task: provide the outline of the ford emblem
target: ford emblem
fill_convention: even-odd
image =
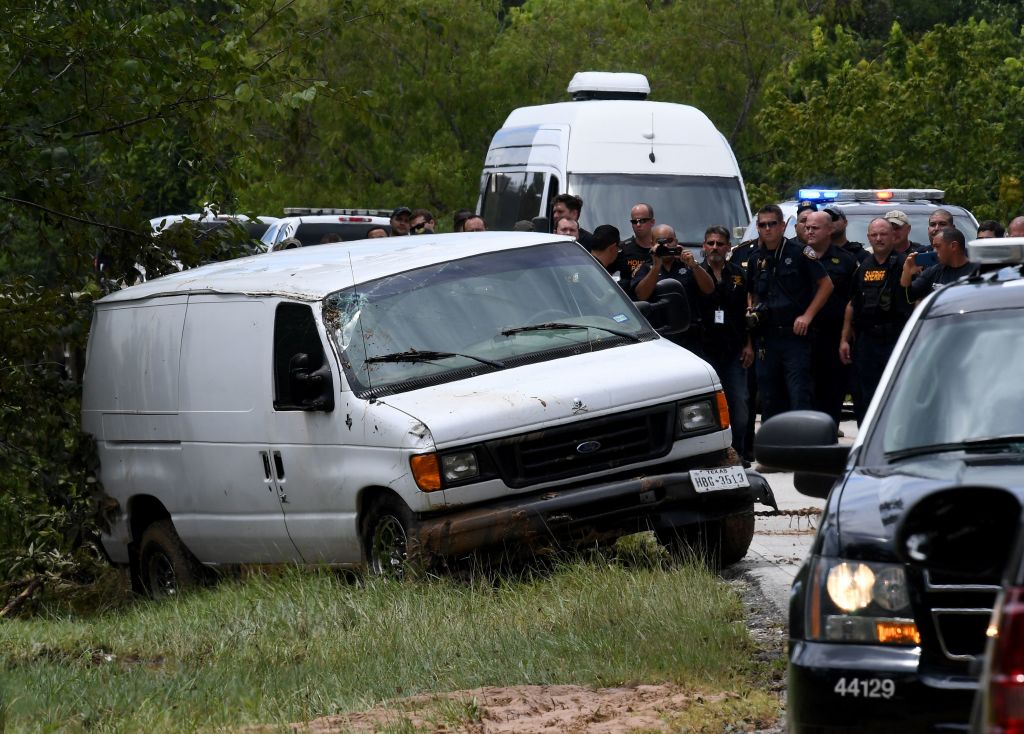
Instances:
[[[576,448],[577,453],[585,455],[594,453],[601,448],[601,442],[590,440],[592,441],[586,441],[578,445]]]

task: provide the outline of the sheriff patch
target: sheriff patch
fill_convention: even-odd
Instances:
[[[879,282],[885,280],[886,270],[875,270],[873,269],[865,271],[864,276],[864,282]]]
[[[818,257],[812,247],[808,245],[803,250],[803,254],[809,259],[814,260],[818,260]]]

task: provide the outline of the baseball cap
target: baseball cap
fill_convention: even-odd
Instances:
[[[409,215],[413,214],[410,208],[405,206],[399,206],[394,209],[391,214],[391,218],[399,216],[403,214]]]
[[[837,221],[840,219],[846,220],[847,218],[844,211],[838,207],[830,205],[823,208],[822,211],[827,212],[830,216],[833,222]]]
[[[910,224],[909,219],[903,211],[899,210],[890,210],[884,216],[884,218],[891,223],[902,227]]]
[[[818,211],[817,205],[815,202],[807,200],[801,200],[797,206],[796,211],[797,215],[798,215],[807,210],[814,211]]]
[[[620,241],[620,233],[618,229],[612,225],[605,224],[596,227],[592,235],[588,244],[590,250],[599,249],[603,249]]]

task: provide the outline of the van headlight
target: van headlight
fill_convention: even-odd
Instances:
[[[441,469],[443,480],[447,483],[459,482],[476,478],[480,475],[479,465],[475,451],[463,451],[459,452],[441,455]]]
[[[705,396],[694,400],[677,402],[677,437],[686,434],[716,430],[721,430],[729,426],[729,418],[727,405],[723,391],[719,391],[712,395]]]
[[[818,557],[813,560],[809,578],[810,586],[806,608],[808,638],[828,642],[850,642],[871,644],[920,645],[920,635],[913,618],[904,567],[899,564],[881,563]]]
[[[497,477],[497,471],[485,448],[481,446],[475,446],[441,452],[432,452],[425,454],[417,454],[410,456],[410,465],[413,477],[419,489],[425,492],[436,491]]]

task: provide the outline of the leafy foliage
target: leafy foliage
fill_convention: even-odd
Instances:
[[[839,28],[831,39],[819,27],[811,34],[811,44],[789,66],[786,73],[769,89],[758,122],[774,158],[767,175],[781,194],[812,182],[816,185],[866,187],[938,187],[946,190],[948,200],[971,207],[979,218],[1013,216],[1022,204],[1017,178],[1024,142],[1015,132],[1024,107],[1021,85],[1024,80],[1024,42],[1008,22],[991,23],[971,21],[955,27],[936,26],[915,42],[904,35],[899,25],[893,25],[883,52],[877,58],[864,58],[857,38]]]
[[[147,219],[155,214],[196,209],[191,201],[233,202],[228,172],[249,131],[238,123],[244,107],[267,113],[304,106],[323,82],[304,73],[317,48],[310,38],[325,27],[313,10],[301,19],[289,1],[279,5],[269,0],[99,3],[31,0],[9,14],[0,30],[0,103],[5,113],[0,129],[0,230],[4,244],[0,254],[0,468],[6,480],[0,500],[0,577],[18,578],[62,570],[95,532],[95,506],[89,478],[91,446],[79,430],[79,371],[88,328],[91,299],[100,294],[93,262],[102,252],[105,282],[133,282],[139,266],[152,275],[237,253],[238,229],[203,238],[187,225],[153,238]]]

